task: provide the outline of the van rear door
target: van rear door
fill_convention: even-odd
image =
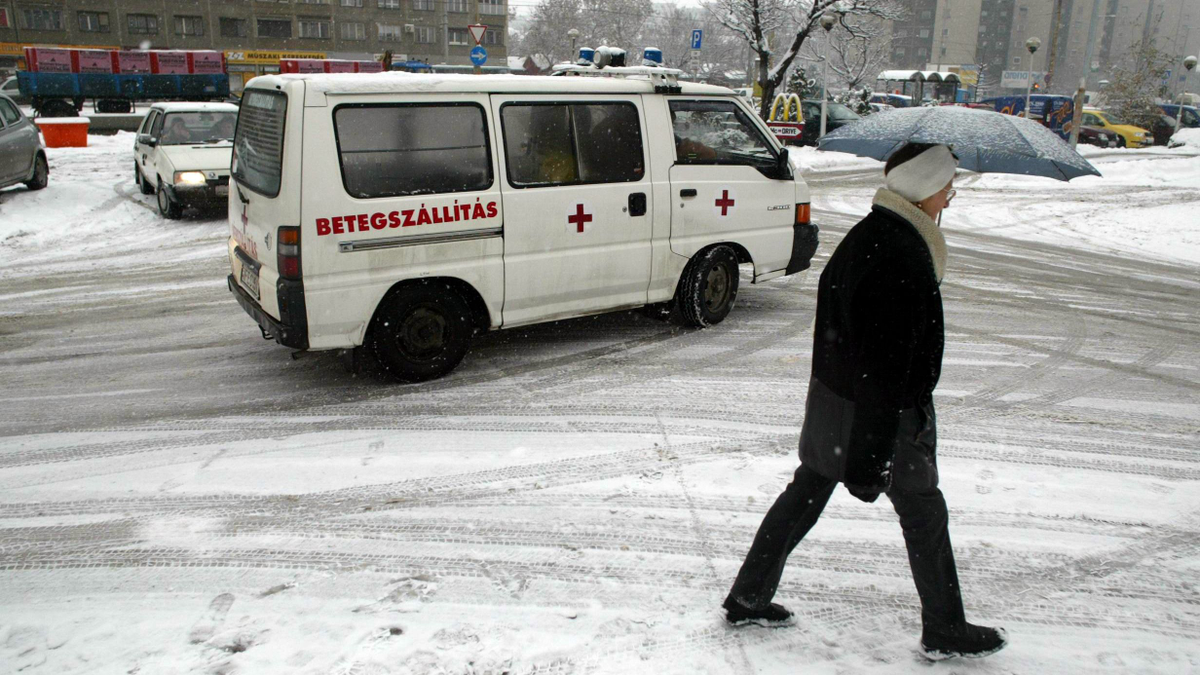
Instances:
[[[300,151],[285,151],[285,147],[298,149],[302,126],[304,81],[291,81],[279,87],[246,89],[240,107],[231,165],[230,195],[228,205],[230,228],[229,254],[234,280],[274,319],[293,325],[304,316],[281,316],[280,298],[285,297],[278,262],[280,226],[298,226],[300,222]],[[298,285],[300,281],[298,267],[282,279]]]

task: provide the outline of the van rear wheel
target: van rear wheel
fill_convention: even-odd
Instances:
[[[471,328],[468,305],[450,288],[432,283],[400,289],[385,298],[377,312],[366,340],[366,345],[389,375],[402,382],[417,382],[438,378],[454,369],[466,354]]]
[[[677,292],[676,301],[685,322],[696,327],[708,327],[720,323],[732,309],[737,293],[739,281],[738,261],[736,254],[730,247],[721,245],[706,250],[694,256],[682,275]]]

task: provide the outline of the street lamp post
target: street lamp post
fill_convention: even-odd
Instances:
[[[1032,78],[1033,56],[1039,48],[1041,44],[1041,40],[1036,37],[1031,37],[1024,43],[1030,55],[1027,73],[1027,90],[1025,102],[1025,111],[1024,115],[1026,119],[1031,119],[1030,102],[1032,87]]]
[[[820,133],[819,137],[823,137],[826,133],[827,119],[827,84],[828,58],[830,33],[836,22],[836,17],[832,14],[826,13],[820,19],[820,25],[825,30],[826,36],[826,41],[823,60],[822,81],[822,93],[820,123]]]
[[[1179,107],[1177,111],[1177,117],[1175,127],[1175,131],[1178,132],[1181,126],[1181,121],[1184,104],[1184,99],[1181,93],[1178,99],[1178,103]],[[1188,75],[1195,67],[1198,61],[1196,56],[1189,56],[1185,58],[1183,63]],[[1186,79],[1187,75],[1185,75],[1185,83]]]
[[[566,32],[571,41],[571,48],[570,59],[573,60],[577,58],[576,47],[576,42],[581,32],[574,28],[572,28]]]

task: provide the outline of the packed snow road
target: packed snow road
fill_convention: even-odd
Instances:
[[[332,354],[299,358],[262,338],[225,289],[224,222],[218,213],[164,223],[135,188],[124,134],[83,151],[52,151],[50,189],[0,191],[0,596],[0,671],[30,673],[790,673],[929,672],[915,652],[920,616],[900,529],[886,501],[866,506],[841,490],[789,564],[778,599],[798,613],[795,627],[730,629],[717,610],[763,514],[791,476],[808,375],[816,274],[878,185],[878,165],[851,162],[808,173],[823,241],[812,273],[742,288],[734,314],[716,328],[696,332],[629,312],[486,335],[449,378],[404,387],[347,372]],[[1011,647],[968,668],[977,673],[1180,673],[1200,668],[1200,259],[1195,256],[1200,157],[1112,152],[1093,158],[1109,178],[1069,184],[968,176],[945,220],[951,254],[944,284],[947,354],[937,397],[942,477],[969,618],[1008,627]]]

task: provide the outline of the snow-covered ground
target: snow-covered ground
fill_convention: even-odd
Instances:
[[[962,172],[956,182],[957,197],[943,216],[943,226],[952,237],[955,231],[971,231],[1108,252],[1200,263],[1200,143],[1169,149],[1159,147],[1144,150],[1106,149],[1081,146],[1081,152],[1104,174],[1062,182],[1043,178],[1001,174],[977,175]],[[805,174],[842,170],[882,170],[882,163],[841,153],[822,152],[807,147],[797,151],[797,161]],[[865,214],[878,181],[869,181],[855,189],[837,190],[814,200],[814,207]]]
[[[952,248],[945,283],[947,352],[939,391],[939,461],[969,618],[1009,629],[1012,646],[983,662],[927,665],[915,653],[920,617],[901,534],[886,499],[867,506],[839,490],[809,538],[793,554],[777,599],[798,613],[795,627],[731,629],[717,610],[763,514],[791,475],[810,361],[816,274],[878,184],[878,162],[801,150],[823,242],[811,272],[741,289],[735,313],[715,329],[692,332],[630,312],[500,332],[479,338],[461,368],[442,381],[403,387],[344,372],[332,355],[295,359],[261,337],[224,287],[226,226],[219,212],[164,222],[133,184],[132,134],[93,138],[91,148],[50,150],[50,188],[0,190],[0,592],[0,673],[438,674],[443,673],[1188,673],[1200,669],[1200,263],[1187,229],[1197,230],[1200,158],[1180,150],[1091,152],[1106,177],[1070,182],[966,175],[945,222]]]

